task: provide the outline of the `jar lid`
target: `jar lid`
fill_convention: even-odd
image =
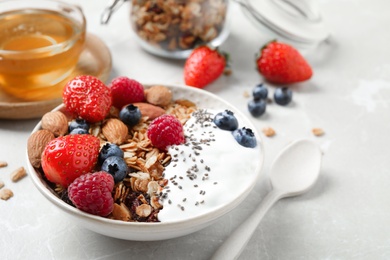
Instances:
[[[260,29],[267,29],[280,36],[292,43],[301,46],[317,45],[328,38],[330,34],[324,24],[320,13],[317,8],[316,3],[311,0],[235,0],[240,4],[245,15]]]

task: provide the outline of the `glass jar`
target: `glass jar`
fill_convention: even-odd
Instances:
[[[193,48],[198,45],[207,44],[214,46],[220,45],[228,36],[228,31],[226,25],[226,17],[228,6],[228,0],[132,0],[130,15],[130,21],[139,42],[143,48],[152,53],[161,56],[175,58],[184,58],[188,56]]]
[[[229,34],[226,22],[228,7],[228,0],[131,0],[130,9],[130,22],[136,36],[137,40],[142,47],[149,52],[159,56],[180,59],[188,57],[191,52],[197,45],[208,44],[215,47],[220,45],[225,41]],[[112,13],[128,0],[113,0],[111,6],[106,9],[102,17],[102,23],[107,23]]]

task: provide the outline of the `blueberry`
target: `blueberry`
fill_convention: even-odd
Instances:
[[[89,134],[88,130],[87,130],[83,128],[77,128],[73,129],[69,134],[71,135],[80,134]]]
[[[107,158],[111,156],[115,156],[123,158],[124,154],[124,153],[120,148],[120,147],[115,144],[111,143],[106,143],[101,149],[99,153],[98,160],[99,164],[102,164]]]
[[[277,88],[274,93],[274,99],[277,104],[282,105],[286,105],[290,103],[292,99],[292,93],[291,89],[287,88],[288,87],[284,87],[282,88]]]
[[[120,117],[121,121],[125,123],[126,125],[131,127],[136,125],[140,120],[142,115],[138,107],[137,107],[132,104],[131,104],[122,108],[119,114],[119,119]]]
[[[236,117],[235,117],[233,112],[229,110],[226,110],[222,112],[216,114],[213,120],[213,121],[220,129],[225,130],[232,131],[238,128],[238,122]]]
[[[103,163],[101,169],[103,171],[110,173],[114,178],[115,183],[122,181],[126,176],[128,172],[128,167],[126,163],[123,158],[116,156],[109,156]]]
[[[253,132],[250,128],[242,127],[244,128],[236,129],[236,130],[232,132],[234,137],[239,144],[245,147],[252,148],[256,147],[257,143],[255,136]]]
[[[261,84],[259,84],[253,89],[252,94],[254,99],[256,100],[263,99],[267,99],[268,97],[268,90],[262,82]]]
[[[252,116],[257,117],[258,117],[265,113],[266,109],[266,104],[267,104],[265,100],[263,99],[255,100],[257,99],[255,99],[248,102],[248,109]]]
[[[74,129],[78,128],[81,129],[85,129],[88,133],[90,126],[85,119],[76,119],[72,121],[71,121],[68,128],[69,128],[69,133],[71,133]]]

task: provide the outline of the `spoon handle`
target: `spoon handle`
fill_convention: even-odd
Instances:
[[[212,256],[211,260],[218,260],[237,259],[259,224],[262,219],[267,212],[272,206],[272,205],[282,197],[281,193],[275,190],[271,190],[266,196],[251,215],[240,225],[234,231]]]

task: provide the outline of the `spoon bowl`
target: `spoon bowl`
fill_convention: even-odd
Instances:
[[[319,176],[321,161],[321,152],[313,142],[306,140],[300,140],[291,144],[284,149],[275,160],[271,167],[270,179],[274,190],[282,191],[284,197],[296,196],[306,192],[308,190],[314,185]]]
[[[299,140],[292,143],[282,150],[273,163],[271,167],[270,177],[272,189],[262,201],[252,214],[234,231],[215,253],[211,259],[216,260],[237,259],[259,224],[261,220],[274,203],[280,199],[286,197],[290,197],[302,194],[310,189],[315,183],[319,175],[322,155],[320,149],[312,142],[308,140]]]

